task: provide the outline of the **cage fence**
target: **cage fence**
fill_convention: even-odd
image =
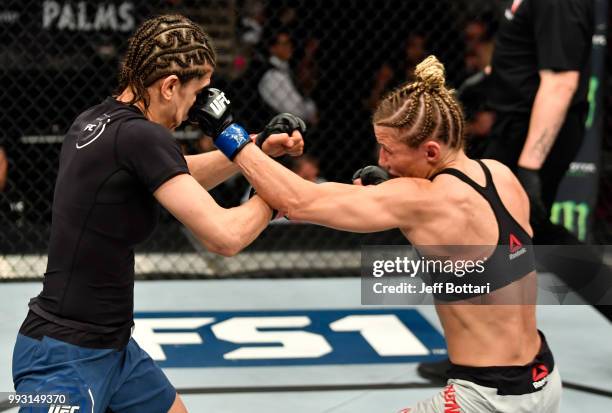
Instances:
[[[115,92],[118,68],[130,34],[149,16],[164,13],[180,13],[201,24],[213,39],[219,59],[212,83],[231,98],[236,120],[255,133],[276,113],[290,111],[304,118],[308,124],[305,157],[279,160],[308,180],[350,182],[353,171],[365,165],[377,163],[377,149],[370,120],[376,104],[387,91],[411,79],[415,65],[429,54],[434,54],[445,64],[448,84],[459,89],[465,80],[488,64],[493,37],[505,2],[494,0],[397,0],[375,1],[341,0],[237,0],[181,1],[107,0],[103,2],[63,0],[4,0],[0,8],[0,76],[3,86],[0,90],[0,146],[9,164],[5,183],[0,175],[0,279],[41,278],[45,271],[54,187],[63,135],[77,114]],[[257,241],[235,257],[225,258],[209,253],[169,214],[162,210],[159,225],[151,238],[137,249],[135,262],[138,277],[194,277],[359,275],[360,245],[405,243],[399,231],[365,235],[346,233],[282,219],[272,223]],[[226,208],[240,204],[248,188],[248,182],[240,174],[210,191],[218,203]],[[189,125],[174,132],[186,155],[214,150],[210,141]],[[270,80],[269,72],[279,64],[285,65],[292,87],[291,91]],[[464,104],[468,118],[483,107],[479,97],[466,94]]]

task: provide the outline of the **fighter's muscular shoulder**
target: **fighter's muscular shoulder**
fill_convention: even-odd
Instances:
[[[463,223],[469,221],[466,219],[472,211],[470,196],[467,192],[465,186],[456,178],[449,175],[440,175],[433,181],[403,177],[419,188],[420,196],[413,200],[418,202],[410,207],[410,211],[418,213],[410,218],[406,216],[406,221],[413,224],[400,227],[402,231],[412,243],[421,245],[456,244],[454,233],[460,234],[464,232]]]
[[[395,178],[377,186],[388,199],[385,203],[394,214],[399,224],[398,227],[405,231],[410,231],[416,228],[420,228],[425,226],[433,221],[446,210],[450,201],[443,190],[432,182],[426,179],[416,178]]]
[[[473,188],[451,175],[442,174],[433,181],[430,193],[438,208],[430,210],[434,215],[424,222],[430,222],[429,226],[422,225],[411,233],[411,241],[419,243],[428,243],[430,238],[436,239],[438,243],[444,241],[450,244],[454,244],[458,242],[476,242],[495,243],[498,236],[495,225],[489,224],[496,222],[496,218],[491,207],[484,197],[480,196]],[[529,232],[529,205],[527,197],[520,184],[508,167],[494,160],[484,160],[485,165],[490,169],[495,187],[505,207],[519,224]],[[470,164],[463,172],[479,186],[485,186],[485,175],[481,168],[475,162]]]

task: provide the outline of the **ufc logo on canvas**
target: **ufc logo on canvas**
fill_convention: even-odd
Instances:
[[[77,412],[81,409],[80,408],[79,406],[59,406],[51,405],[48,411],[48,413],[72,413]]]

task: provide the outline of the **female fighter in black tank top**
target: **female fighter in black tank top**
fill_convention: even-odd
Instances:
[[[470,186],[483,197],[487,200],[493,211],[497,222],[499,235],[494,253],[484,261],[484,272],[471,274],[467,276],[461,277],[446,273],[432,275],[436,282],[451,282],[456,285],[470,284],[474,286],[485,286],[489,283],[488,291],[492,292],[508,285],[522,278],[535,270],[535,261],[532,240],[530,236],[512,216],[505,207],[495,187],[490,170],[481,160],[476,160],[482,168],[486,179],[484,188],[459,170],[451,168],[444,169],[433,175],[429,180],[433,181],[438,175],[445,174],[453,175]],[[446,293],[444,289],[441,293],[435,294],[435,298],[442,301],[452,301],[468,299],[481,295],[483,293]]]

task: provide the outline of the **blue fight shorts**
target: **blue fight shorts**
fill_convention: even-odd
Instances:
[[[45,413],[59,411],[74,411],[80,413],[167,413],[176,398],[176,391],[161,370],[132,338],[123,350],[84,348],[47,337],[38,340],[19,334],[16,341],[13,356],[13,379],[16,392],[32,394],[66,394],[69,404],[52,407],[50,405],[22,407],[18,413]]]

